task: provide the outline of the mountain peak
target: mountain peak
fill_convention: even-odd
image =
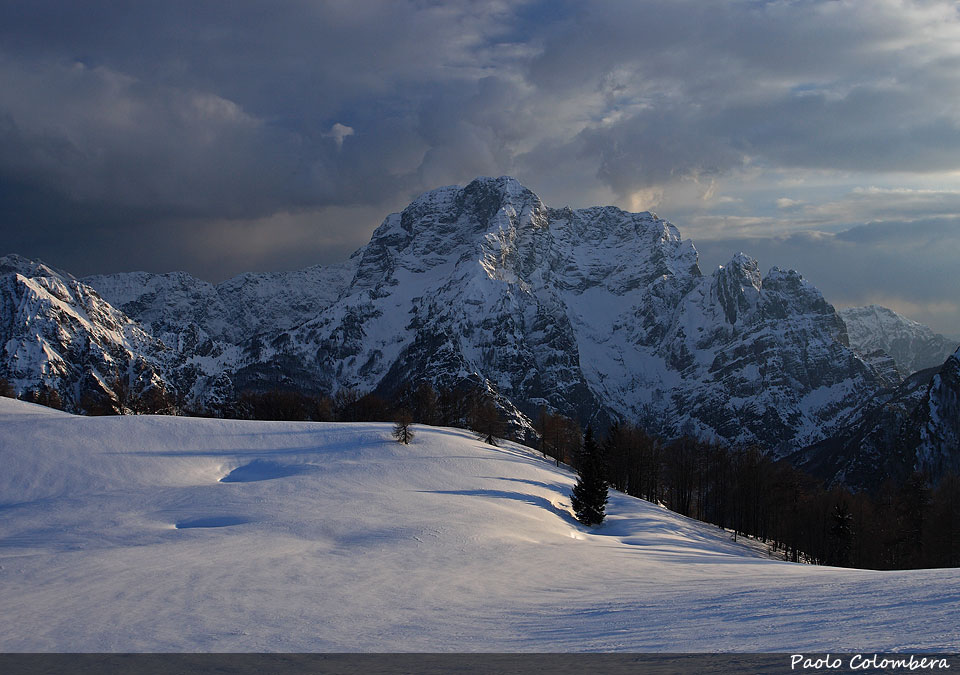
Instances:
[[[759,287],[761,278],[758,261],[754,258],[743,252],[737,252],[726,265],[720,265],[714,274],[722,274],[731,275],[744,280],[753,285]]]
[[[723,309],[726,320],[729,324],[736,324],[738,318],[749,312],[756,306],[762,284],[762,279],[757,260],[741,252],[734,255],[727,265],[718,266],[713,275],[713,291]]]
[[[465,186],[465,190],[482,188],[487,189],[494,189],[500,191],[505,194],[521,194],[526,192],[533,193],[529,189],[524,186],[520,181],[513,177],[504,175],[498,177],[478,176]]]
[[[935,332],[927,326],[903,316],[891,309],[877,305],[845,308],[838,312],[846,325],[851,345],[859,354],[866,356],[880,352],[893,358],[901,377],[941,364],[956,348],[955,342]]]
[[[113,275],[88,281],[122,312],[144,323],[163,347],[147,355],[189,401],[226,411],[240,391],[279,387],[332,394],[347,388],[389,397],[426,383],[451,390],[481,389],[491,393],[518,429],[527,429],[540,407],[601,426],[615,418],[634,420],[668,437],[686,430],[740,442],[762,442],[772,447],[821,438],[855,402],[851,392],[876,390],[876,376],[847,347],[840,320],[815,289],[792,271],[761,277],[756,259],[740,253],[712,276],[702,276],[694,247],[668,222],[648,213],[630,213],[612,206],[550,208],[516,179],[503,176],[434,189],[385,219],[361,252],[341,267],[269,278],[252,277],[214,287],[186,277]],[[117,363],[130,362],[130,355],[118,352]],[[56,345],[59,353],[70,354],[70,345]]]
[[[39,260],[34,260],[12,253],[0,257],[0,273],[17,273],[27,277],[58,277],[64,280],[70,280],[75,277],[67,273],[63,272],[51,267]]]

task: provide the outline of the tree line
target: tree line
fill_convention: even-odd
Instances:
[[[662,505],[678,513],[723,528],[734,538],[747,535],[768,545],[770,551],[790,561],[847,567],[882,569],[904,569],[960,566],[960,478],[950,474],[933,486],[926,476],[916,472],[900,484],[889,478],[877,492],[853,492],[842,486],[828,486],[783,460],[775,461],[758,446],[740,446],[694,439],[686,435],[669,441],[652,435],[636,424],[614,423],[599,446],[605,480],[613,489]],[[568,464],[582,475],[582,463],[594,461],[576,421],[541,409],[537,422],[541,452],[559,464]]]
[[[732,537],[749,536],[767,544],[771,551],[790,561],[863,568],[892,569],[960,566],[960,477],[948,475],[932,486],[925,476],[916,473],[900,484],[888,479],[876,493],[852,492],[841,486],[827,486],[784,461],[774,461],[757,446],[738,446],[683,437],[667,440],[651,435],[638,425],[617,422],[596,442],[603,479],[610,487],[729,531]],[[388,398],[344,388],[332,396],[280,389],[245,391],[215,411],[189,409],[178,405],[159,389],[134,396],[120,379],[112,382],[113,398],[87,399],[86,414],[150,413],[200,415],[262,420],[368,422],[403,422],[403,438],[412,423],[469,428],[489,444],[510,433],[491,393],[480,386],[434,389],[427,381]],[[536,444],[545,457],[579,471],[585,459],[583,430],[575,420],[541,408],[535,418]],[[59,394],[52,387],[43,387],[23,393],[22,399],[62,409]],[[0,377],[0,395],[14,396],[13,388]]]
[[[654,437],[636,425],[616,424],[611,427],[602,446],[609,485],[623,492],[661,504],[676,512],[730,531],[732,537],[749,536],[767,544],[770,550],[789,561],[862,568],[893,569],[960,566],[960,478],[946,476],[932,488],[926,476],[916,472],[900,485],[888,479],[877,493],[853,492],[841,486],[826,486],[784,460],[776,461],[756,446],[739,446],[682,437],[668,441]]]
[[[128,378],[115,373],[107,382],[108,391],[101,386],[88,385],[84,388],[76,406],[66,406],[59,390],[46,383],[41,383],[35,387],[22,391],[18,398],[12,385],[4,378],[0,378],[0,396],[14,398],[60,410],[70,408],[79,413],[92,416],[139,414],[152,414],[173,415],[182,414],[186,411],[178,404],[175,397],[161,386],[156,384],[151,384],[139,391],[135,391]]]
[[[409,424],[416,423],[429,425],[468,428],[474,430],[488,443],[495,444],[497,438],[507,436],[508,426],[496,404],[492,393],[480,386],[442,387],[438,390],[425,381],[416,387],[399,391],[389,398],[373,393],[362,394],[351,388],[340,389],[333,397],[322,394],[308,394],[294,390],[273,389],[265,391],[244,391],[225,409],[227,418],[266,420],[342,422],[395,422],[405,418]]]

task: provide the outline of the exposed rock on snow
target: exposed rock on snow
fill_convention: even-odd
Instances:
[[[272,275],[248,275],[214,286],[181,273],[103,275],[85,280],[165,346],[164,373],[187,401],[210,406],[245,388],[291,387],[332,394],[344,387],[390,395],[422,380],[447,388],[470,384],[492,391],[520,429],[525,428],[540,406],[602,426],[614,417],[635,420],[664,435],[686,433],[761,444],[779,453],[829,436],[862,399],[899,379],[867,364],[849,347],[845,324],[817,290],[795,272],[775,268],[763,277],[755,260],[741,253],[708,276],[701,273],[695,248],[673,225],[651,213],[628,213],[614,207],[550,208],[513,178],[480,178],[463,187],[449,186],[423,194],[400,213],[389,215],[367,244],[343,265]]]
[[[791,455],[792,462],[834,483],[843,483],[853,488],[876,489],[886,477],[903,480],[913,471],[924,472],[934,483],[949,472],[960,473],[960,349],[939,367],[922,370],[910,376],[899,386],[878,392],[853,413],[837,434]]]

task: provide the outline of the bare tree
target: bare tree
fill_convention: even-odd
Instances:
[[[437,423],[439,417],[437,392],[433,389],[430,383],[424,380],[420,382],[414,394],[415,415],[417,420],[422,423],[432,425]]]
[[[350,419],[354,411],[355,404],[360,397],[357,391],[351,388],[342,388],[335,393],[333,408],[337,421],[357,421]]]
[[[491,445],[496,446],[496,439],[504,434],[504,421],[498,409],[490,396],[484,396],[477,401],[472,410],[470,423],[478,438]]]
[[[558,467],[562,463],[571,463],[579,451],[582,437],[579,424],[573,419],[557,414],[552,414],[543,409],[538,419],[539,432],[541,436],[541,453],[554,458]]]
[[[43,383],[38,388],[24,392],[23,399],[29,402],[60,410],[64,409],[61,397],[58,391],[48,384]]]
[[[407,410],[403,409],[398,412],[393,430],[393,437],[399,442],[406,445],[410,443],[414,437],[414,433],[412,429],[413,419],[411,414]]]

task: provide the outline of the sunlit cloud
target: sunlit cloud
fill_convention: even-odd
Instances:
[[[351,127],[338,122],[333,124],[329,131],[324,136],[332,138],[338,148],[342,148],[344,139],[355,134],[355,130]]]

